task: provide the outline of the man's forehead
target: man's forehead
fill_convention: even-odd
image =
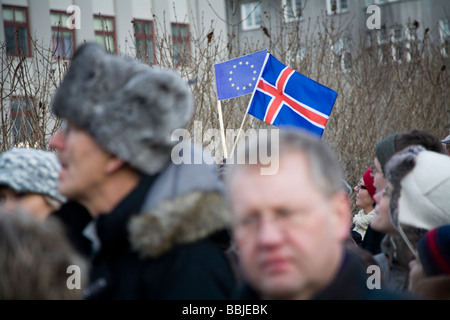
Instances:
[[[279,169],[275,174],[271,175],[265,175],[261,174],[261,168],[269,165],[269,164],[254,163],[240,164],[234,164],[232,170],[230,170],[230,180],[237,176],[258,176],[267,177],[285,175],[289,175],[306,171],[309,172],[309,166],[308,159],[305,154],[305,152],[295,150],[291,150],[293,151],[284,152],[280,154],[278,158],[271,159],[272,163],[270,165],[273,165],[273,162],[277,162]],[[302,177],[306,175],[303,174]]]

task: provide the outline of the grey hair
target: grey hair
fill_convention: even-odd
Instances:
[[[274,155],[270,153],[274,144],[278,144],[278,155],[280,159],[282,155],[295,152],[299,152],[305,155],[309,163],[312,180],[315,184],[325,195],[330,197],[336,193],[342,191],[346,192],[344,182],[344,174],[340,163],[335,153],[326,143],[322,142],[319,138],[299,129],[290,128],[281,130],[277,129],[262,129],[265,130],[278,130],[280,134],[276,135],[271,134],[263,135],[263,139],[267,137],[267,141],[261,141],[261,136],[259,130],[255,136],[247,137],[240,144],[245,144],[244,153],[245,162],[234,161],[233,167],[238,167],[241,165],[250,166],[263,166],[267,164],[261,162],[260,156],[257,162],[253,164],[249,161],[255,155],[250,152],[259,151],[262,144],[266,143],[269,157]],[[229,179],[233,174],[234,168],[229,171]],[[239,155],[234,155],[235,159]]]

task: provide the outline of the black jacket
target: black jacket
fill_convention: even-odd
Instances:
[[[413,297],[406,294],[396,293],[382,289],[369,289],[367,285],[367,275],[358,258],[352,253],[346,251],[343,263],[336,278],[323,290],[316,295],[312,300],[401,300],[410,299]],[[233,299],[246,300],[259,300],[256,292],[249,287],[248,284],[245,284],[233,294]]]
[[[157,205],[147,206],[149,196],[155,189],[163,191],[165,183],[164,177],[158,177],[160,185],[156,186],[153,177],[144,176],[139,184],[112,212],[100,215],[94,222],[101,249],[97,251],[86,250],[86,238],[80,234],[89,221],[82,213],[83,221],[66,225],[69,235],[79,249],[87,254],[92,262],[89,285],[84,291],[86,299],[229,299],[235,285],[235,277],[225,252],[226,238],[216,236],[226,233],[229,216],[223,197],[217,190],[193,190],[180,194],[176,193],[163,201],[156,201]],[[54,215],[65,217],[64,222],[70,222],[63,209]]]

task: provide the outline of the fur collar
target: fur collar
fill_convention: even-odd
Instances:
[[[155,258],[161,255],[177,245],[191,243],[200,240],[217,231],[229,227],[230,217],[223,195],[216,191],[207,192],[201,191],[193,191],[169,200],[163,201],[152,210],[143,213],[132,218],[129,225],[130,242],[133,248],[139,252],[142,257],[151,258]]]

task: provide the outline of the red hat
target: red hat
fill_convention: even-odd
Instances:
[[[375,192],[376,194],[376,189],[374,185],[374,179],[371,173],[371,168],[373,167],[369,167],[365,173],[363,175],[363,180],[368,192],[372,199],[373,199]]]

